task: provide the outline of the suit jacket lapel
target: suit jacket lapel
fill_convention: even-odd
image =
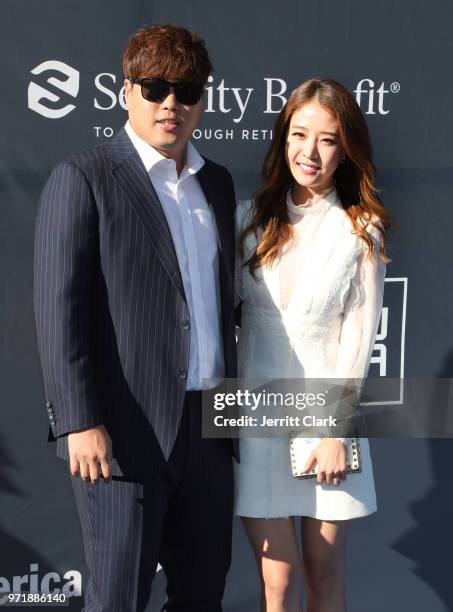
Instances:
[[[211,207],[214,213],[217,228],[219,247],[222,262],[225,264],[231,254],[230,235],[231,231],[229,215],[229,211],[224,206],[219,198],[219,186],[211,178],[209,168],[209,161],[206,162],[197,174],[200,185],[208,203]]]
[[[232,221],[230,217],[230,212],[219,196],[219,186],[211,177],[208,159],[196,175],[207,201],[213,210],[217,228],[217,232],[219,247],[219,282],[220,290],[222,326],[224,333],[227,327],[227,323],[225,315],[226,309],[221,307],[233,301],[233,287],[234,241],[232,225]]]
[[[184,289],[177,257],[170,230],[163,209],[156,192],[140,158],[126,132],[123,128],[108,147],[108,155],[114,163],[112,170],[113,179],[117,182],[143,224],[162,264],[179,292],[185,298]]]

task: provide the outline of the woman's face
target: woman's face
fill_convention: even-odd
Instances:
[[[294,179],[293,190],[293,199],[299,204],[333,185],[335,172],[343,156],[343,150],[339,142],[338,121],[326,109],[316,102],[307,102],[294,112],[291,118],[288,133],[286,147],[286,162]]]

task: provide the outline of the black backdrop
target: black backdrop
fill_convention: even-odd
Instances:
[[[201,152],[231,168],[239,198],[249,198],[258,185],[259,169],[281,101],[300,81],[313,76],[337,78],[356,94],[371,131],[382,199],[398,216],[401,226],[391,245],[382,321],[371,367],[375,376],[452,377],[453,363],[451,244],[453,224],[451,135],[453,5],[450,0],[354,0],[210,1],[196,0],[176,2],[143,1],[3,0],[0,9],[1,56],[0,213],[0,359],[2,426],[0,433],[0,590],[63,587],[69,592],[83,592],[86,575],[79,527],[66,467],[46,444],[47,422],[35,340],[32,307],[32,261],[34,220],[39,193],[53,165],[70,153],[111,137],[126,121],[126,112],[120,104],[121,54],[129,35],[143,23],[169,22],[192,27],[205,38],[216,69],[206,100],[206,112],[195,142]],[[453,542],[451,524],[453,501],[451,469],[452,443],[447,440],[380,440],[371,440],[379,507],[377,515],[351,523],[348,556],[348,586],[351,612],[429,610],[439,612],[453,609],[449,559]],[[258,584],[253,559],[239,522],[235,524],[233,562],[227,585],[225,611],[250,612],[258,609]],[[159,571],[148,610],[159,610],[164,596],[164,578]],[[81,609],[81,598],[71,599],[71,610]]]

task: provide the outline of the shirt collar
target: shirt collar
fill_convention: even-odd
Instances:
[[[164,178],[168,178],[176,174],[176,164],[174,160],[165,157],[136,134],[128,120],[125,125],[125,129],[142,161],[147,172],[156,173]],[[186,159],[186,164],[179,178],[181,180],[189,175],[196,174],[204,164],[204,160],[190,140],[187,144]]]

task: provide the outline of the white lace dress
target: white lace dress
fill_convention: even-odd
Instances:
[[[376,247],[371,259],[366,257],[366,244],[352,232],[352,227],[334,188],[301,206],[295,206],[289,193],[287,205],[296,236],[272,267],[259,268],[256,273],[257,283],[237,257],[236,290],[242,302],[242,324],[238,343],[239,377],[262,379],[285,378],[365,378],[367,373],[381,312],[385,272],[385,265],[379,257],[379,232],[373,228],[369,230]],[[269,518],[274,517],[309,516],[325,520],[344,520],[367,515],[376,511],[376,497],[368,439],[361,438],[362,473],[350,475],[337,486],[317,483],[315,479],[296,480],[291,473],[288,441],[286,437],[264,438],[242,438],[240,442],[240,463],[236,465],[236,513],[241,516]],[[251,205],[249,201],[240,203],[237,210],[237,226],[238,236],[246,221]],[[246,242],[246,255],[256,247],[256,237],[249,235]]]

